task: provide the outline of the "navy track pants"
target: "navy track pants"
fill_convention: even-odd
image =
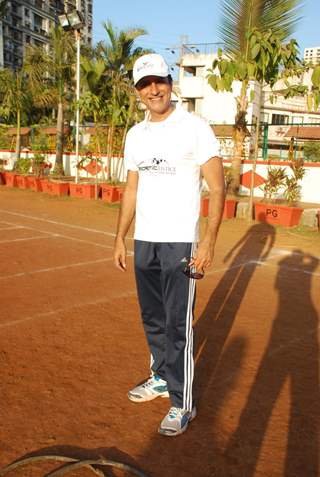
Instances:
[[[151,371],[167,381],[171,401],[173,406],[191,411],[193,403],[192,389],[194,369],[193,352],[193,330],[192,326],[195,295],[195,280],[187,278],[182,272],[186,264],[187,259],[193,255],[194,243],[158,243],[135,240],[135,270],[138,295],[144,328],[151,354]]]

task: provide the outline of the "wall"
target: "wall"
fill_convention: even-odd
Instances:
[[[305,163],[306,174],[301,182],[302,190],[301,202],[320,204],[320,163]],[[256,174],[265,179],[267,176],[268,167],[280,167],[285,168],[290,174],[290,167],[288,162],[283,161],[279,162],[273,161],[258,161],[257,165]],[[64,154],[64,162],[65,174],[69,176],[75,176],[76,171],[75,164],[75,154]],[[15,155],[14,151],[0,150],[0,157],[8,160],[5,169],[12,170]],[[247,174],[247,181],[250,181],[250,172],[252,168],[252,161],[244,161],[242,165],[242,174]],[[83,178],[90,178],[95,177],[80,169],[79,176]],[[263,191],[261,187],[255,187],[255,196],[259,197],[263,197]],[[54,165],[55,154],[47,154],[47,161]],[[240,193],[244,195],[249,195],[249,188],[241,186]],[[118,161],[123,159],[113,158],[112,163],[112,173]],[[32,152],[22,153],[20,157],[32,157]],[[122,169],[120,180],[125,182],[124,167]],[[107,156],[102,156],[105,167],[107,164]],[[231,160],[226,160],[223,164],[230,165]],[[97,176],[102,180],[102,173]]]

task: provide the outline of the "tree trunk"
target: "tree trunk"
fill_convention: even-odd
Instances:
[[[124,150],[126,137],[127,133],[133,113],[135,104],[135,98],[134,96],[130,96],[129,103],[129,108],[127,114],[126,123],[124,129],[122,138],[121,143],[119,156],[117,166],[117,179],[120,180],[120,176],[121,176],[124,163]]]
[[[21,112],[18,108],[17,114],[16,135],[16,160],[20,159],[21,147]]]
[[[260,85],[260,89],[259,106],[257,119],[256,124],[255,138],[254,149],[254,153],[251,174],[250,193],[248,213],[248,218],[249,224],[253,219],[253,210],[254,204],[253,206],[254,196],[254,180],[256,169],[258,154],[259,143],[260,121],[260,113],[262,105],[262,90],[264,86]]]
[[[248,81],[243,81],[241,88],[240,96],[236,98],[237,104],[237,113],[235,118],[235,122],[233,138],[234,143],[232,163],[232,181],[230,187],[231,193],[235,194],[239,193],[241,168],[244,145],[246,134],[246,116],[248,104],[247,92],[248,88]]]
[[[63,160],[64,135],[64,114],[63,103],[59,101],[58,106],[57,123],[56,146],[56,153],[55,172],[59,175],[64,175]]]
[[[237,129],[235,126],[234,134],[233,139],[234,137],[234,143],[232,163],[232,180],[230,186],[230,190],[232,194],[236,194],[239,192],[240,184],[241,167],[243,150],[245,137],[245,132],[241,129]]]

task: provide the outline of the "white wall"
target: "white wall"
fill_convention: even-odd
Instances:
[[[305,175],[300,184],[302,188],[301,193],[302,191],[301,202],[320,204],[320,163],[313,164],[309,163],[305,167],[306,171]],[[282,163],[269,161],[266,163],[259,161],[257,165],[256,173],[266,179],[268,172],[268,167],[280,167],[286,170],[289,176],[291,171],[289,164],[283,161]],[[242,166],[242,174],[252,170],[252,161],[246,161]],[[258,197],[263,197],[263,187],[256,187],[254,195]],[[240,193],[244,195],[249,195],[249,189],[242,186],[240,188]]]
[[[302,201],[308,203],[315,203],[320,204],[320,163],[313,164],[309,163],[305,166],[306,172],[305,176],[301,182],[302,190]],[[289,174],[290,168],[288,163],[283,161],[282,163],[269,161],[265,163],[262,161],[258,161],[256,173],[265,179],[267,176],[268,167],[282,167],[286,169]],[[75,154],[64,154],[64,165],[66,175],[75,176],[76,171],[75,164]],[[7,159],[7,163],[4,169],[11,170],[13,166],[15,153],[7,151],[0,151],[0,158]],[[252,161],[245,161],[242,165],[242,174],[252,169]],[[255,196],[259,197],[263,197],[263,191],[259,186],[255,190]],[[54,168],[55,153],[47,156],[47,161],[52,163]],[[93,176],[81,170],[79,175],[83,178],[92,178]],[[249,189],[242,187],[240,189],[240,193],[244,195],[249,195]],[[123,159],[114,158],[112,162],[112,171],[118,161]],[[22,153],[22,157],[28,156],[32,158],[32,154],[28,153]],[[124,172],[122,167],[121,181],[125,181]],[[104,165],[107,166],[107,160],[106,156],[103,156]],[[230,161],[224,161],[225,165],[229,165]],[[97,176],[102,180],[102,175],[101,173]]]

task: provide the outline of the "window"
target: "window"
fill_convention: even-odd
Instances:
[[[25,8],[24,12],[26,17],[29,17],[30,15],[30,10],[26,8]]]
[[[287,115],[276,114],[272,114],[272,124],[275,125],[284,125],[289,123],[289,116]]]

